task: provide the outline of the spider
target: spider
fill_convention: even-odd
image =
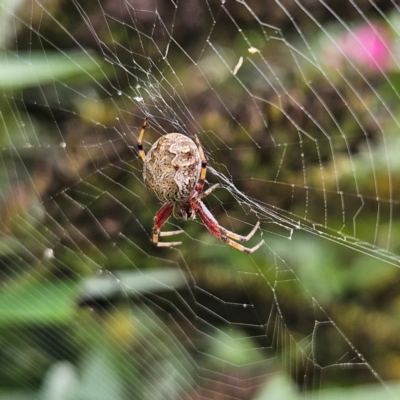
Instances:
[[[154,219],[154,225],[152,233],[152,242],[159,247],[169,247],[179,245],[183,242],[159,242],[159,238],[183,233],[183,230],[160,232],[162,227],[172,214],[178,220],[193,220],[197,214],[208,230],[217,238],[236,249],[249,254],[260,248],[265,241],[260,242],[252,248],[248,248],[234,241],[246,242],[253,236],[259,226],[259,221],[247,236],[242,236],[221,227],[217,221],[201,200],[217,188],[219,184],[214,185],[203,192],[207,167],[207,162],[199,139],[195,135],[195,141],[180,133],[169,133],[159,138],[152,146],[146,155],[144,151],[142,142],[147,124],[147,117],[143,123],[137,144],[140,157],[143,163],[143,178],[147,187],[161,202],[165,203],[157,213]]]

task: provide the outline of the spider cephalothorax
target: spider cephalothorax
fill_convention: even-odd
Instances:
[[[181,202],[173,204],[173,209],[172,213],[174,217],[178,220],[182,220],[182,221],[195,219],[196,215],[194,211],[194,210],[191,209],[191,204],[187,202]]]
[[[221,227],[201,200],[217,188],[218,184],[211,187],[203,192],[207,166],[207,161],[197,136],[194,141],[181,133],[169,133],[159,138],[153,145],[146,155],[143,149],[142,141],[147,123],[147,118],[143,124],[137,144],[140,156],[144,164],[143,175],[145,184],[157,197],[161,201],[165,203],[155,216],[153,232],[153,243],[160,247],[167,247],[181,244],[181,242],[158,242],[159,237],[175,235],[184,231],[180,230],[167,232],[159,232],[171,214],[178,220],[194,219],[197,214],[210,232],[225,243],[243,252],[251,253],[257,250],[263,243],[262,241],[252,248],[247,248],[235,242],[234,240],[245,242],[251,238],[259,227],[258,222],[247,236],[242,236]]]

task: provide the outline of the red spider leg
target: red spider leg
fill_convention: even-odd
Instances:
[[[153,242],[156,246],[161,247],[169,247],[179,245],[183,242],[158,242],[158,237],[170,236],[184,232],[181,230],[172,231],[164,232],[160,232],[162,227],[171,215],[173,210],[173,206],[169,203],[167,203],[158,211],[154,219],[153,236]]]
[[[263,240],[256,245],[252,248],[248,248],[235,242],[228,237],[230,237],[236,240],[245,241],[249,240],[254,234],[260,223],[257,223],[256,225],[247,237],[238,235],[219,226],[218,222],[211,213],[199,199],[193,203],[193,210],[197,213],[204,224],[209,231],[216,237],[222,241],[240,251],[244,252],[248,254],[252,253],[261,247],[264,242]]]

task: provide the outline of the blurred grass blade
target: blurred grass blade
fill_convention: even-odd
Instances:
[[[103,72],[97,59],[88,52],[69,52],[71,53],[53,52],[34,52],[13,54],[9,52],[0,54],[0,88],[7,89],[19,89],[52,83],[55,81],[63,81],[73,79],[74,83],[84,80],[93,80],[94,77],[98,78]]]

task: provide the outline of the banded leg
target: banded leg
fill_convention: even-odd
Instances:
[[[201,201],[198,201],[195,210],[206,227],[213,235],[230,246],[238,250],[249,254],[254,252],[260,248],[264,244],[264,240],[260,241],[258,244],[251,248],[248,248],[230,239],[238,240],[244,242],[248,241],[255,233],[259,226],[259,221],[255,226],[250,233],[246,236],[242,236],[228,230],[220,226],[209,210],[205,206]]]
[[[183,233],[183,230],[170,231],[164,232],[160,232],[162,227],[171,215],[173,210],[173,206],[171,204],[167,203],[158,211],[154,219],[154,223],[152,240],[154,244],[158,247],[168,247],[180,245],[183,242],[159,242],[158,239],[160,237],[171,236],[176,234]]]
[[[141,131],[138,139],[137,146],[142,162],[144,163],[146,159],[146,156],[144,151],[142,142],[147,124],[147,119],[146,117],[143,123]]]
[[[207,196],[213,191],[219,187],[219,183],[215,184],[205,191],[196,196],[195,195],[195,200],[199,200]]]
[[[242,242],[247,242],[255,233],[259,227],[260,223],[259,224],[259,220],[256,225],[255,225],[250,233],[246,236],[239,235],[224,228],[221,228],[221,233],[222,231],[224,235],[232,239]]]
[[[196,134],[195,138],[195,142],[198,148],[199,153],[201,158],[201,171],[199,179],[195,188],[196,193],[201,193],[202,190],[205,182],[205,180],[207,169],[207,160],[205,156],[200,142]]]

